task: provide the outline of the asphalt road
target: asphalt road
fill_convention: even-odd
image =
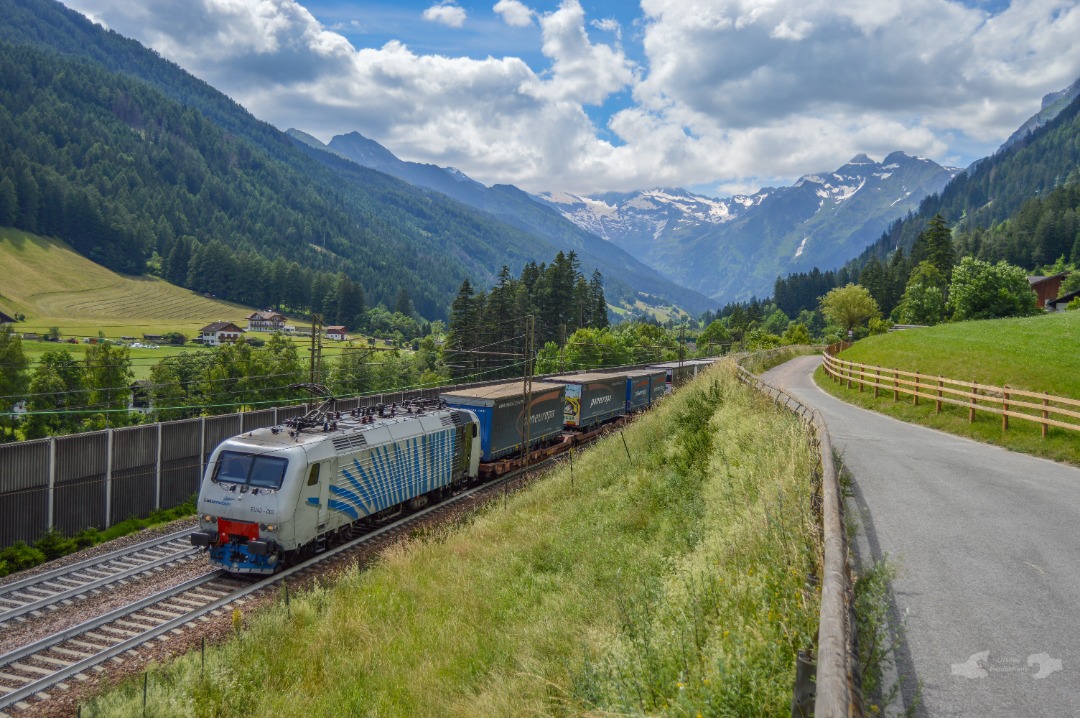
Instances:
[[[820,357],[802,357],[769,371],[762,377],[820,411],[828,424],[834,445],[854,480],[856,502],[866,536],[856,544],[859,563],[886,555],[900,570],[893,584],[893,621],[903,621],[906,639],[896,658],[905,705],[915,704],[916,685],[922,686],[916,716],[1080,716],[1080,470],[913,425],[843,403],[820,390],[811,379]]]

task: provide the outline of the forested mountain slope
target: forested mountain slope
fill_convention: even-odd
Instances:
[[[1051,121],[993,155],[977,162],[951,181],[941,192],[924,199],[916,213],[895,223],[852,264],[860,268],[872,255],[882,259],[899,246],[907,251],[932,217],[940,213],[953,227],[967,231],[999,223],[1014,215],[1024,203],[1061,185],[1080,181],[1080,98],[1076,98]],[[1067,247],[1051,247],[1036,261],[1051,261],[1071,249],[1071,244]]]
[[[1075,97],[1059,114],[1027,134],[1015,134],[993,155],[978,161],[952,180],[940,193],[926,197],[917,211],[893,223],[878,240],[839,270],[800,272],[776,279],[773,296],[787,313],[817,306],[817,299],[834,287],[852,281],[874,284],[863,276],[864,270],[895,275],[891,294],[895,300],[902,293],[913,245],[934,217],[940,214],[952,231],[958,257],[968,254],[987,261],[1005,260],[1030,270],[1062,260],[1080,263],[1080,230],[1076,186],[1080,184],[1080,97]],[[1023,126],[1036,126],[1035,117]]]
[[[139,274],[157,252],[164,276],[175,283],[258,306],[283,305],[298,311],[325,311],[341,284],[340,271],[362,286],[369,304],[390,304],[404,288],[421,316],[443,317],[457,288],[466,276],[479,284],[490,283],[503,263],[518,271],[528,260],[547,261],[559,248],[436,193],[421,190],[378,172],[356,167],[343,183],[341,173],[306,155],[287,135],[256,119],[231,100],[134,41],[105,30],[52,0],[0,0],[0,223],[64,239],[87,256],[115,270]],[[634,294],[624,283],[621,294]]]

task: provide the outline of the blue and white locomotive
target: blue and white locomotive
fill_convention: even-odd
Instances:
[[[379,406],[344,414],[326,409],[333,401],[288,426],[259,429],[227,439],[215,449],[207,466],[199,496],[200,530],[192,535],[192,544],[209,548],[210,561],[233,573],[272,573],[299,556],[311,553],[346,537],[351,530],[371,518],[381,518],[408,508],[417,509],[476,478],[481,454],[478,417],[468,410],[447,408],[439,402],[419,402],[398,406]]]

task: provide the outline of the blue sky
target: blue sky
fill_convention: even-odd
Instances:
[[[872,0],[844,6],[829,0],[486,0],[346,2],[327,0],[69,0],[68,4],[96,21],[149,45],[282,129],[297,127],[325,140],[354,130],[374,139],[404,159],[457,167],[484,183],[511,182],[531,191],[560,190],[583,193],[682,185],[717,197],[787,183],[804,174],[834,169],[860,151],[878,159],[897,149],[961,167],[990,152],[1039,107],[1040,98],[1080,77],[1080,3],[1076,0],[902,0]]]

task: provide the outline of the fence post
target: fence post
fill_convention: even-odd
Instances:
[[[864,372],[860,368],[859,372],[861,377],[858,380],[859,387],[859,391],[861,394],[864,390],[864,375],[863,377]]]
[[[1044,392],[1042,417],[1044,420],[1048,419],[1048,401],[1048,397],[1047,392]],[[1042,438],[1046,438],[1048,433],[1048,424],[1044,421],[1041,425],[1041,434]]]
[[[1008,429],[1008,416],[1007,412],[1009,407],[1008,403],[1009,397],[1007,383],[1003,388],[1002,417],[1002,430],[1004,431]]]
[[[969,424],[974,422],[977,403],[977,392],[976,388],[972,385],[970,398],[971,400],[971,406],[969,409]],[[972,384],[976,383],[975,382],[973,377]]]
[[[159,420],[158,425],[158,446],[157,457],[153,462],[153,472],[154,476],[153,483],[153,505],[154,509],[161,509],[161,423]]]
[[[55,526],[55,503],[56,461],[56,437],[50,437],[49,442],[49,462],[47,500],[47,512],[48,530],[52,530]]]
[[[107,429],[106,473],[105,480],[105,519],[104,524],[105,528],[109,528],[111,524],[112,475],[113,461],[113,447],[114,429]]]
[[[845,372],[847,379],[847,388],[851,390],[852,384],[852,367],[845,361]]]
[[[913,406],[918,406],[919,378],[919,373],[917,368],[914,373],[914,381],[913,402]]]
[[[899,375],[898,370],[894,367],[894,402],[897,402],[899,398]]]
[[[874,394],[875,400],[879,395],[880,381],[880,377],[881,373],[880,368],[876,368],[875,372],[876,374],[875,379],[874,390]]]
[[[200,482],[205,471],[205,446],[206,442],[205,431],[205,417],[200,417],[200,426],[199,455],[200,460],[199,463],[200,468],[199,472]]]
[[[938,381],[938,389],[937,394],[938,398],[936,402],[936,413],[940,414],[942,407],[942,403],[941,399],[942,395],[942,389],[943,383],[942,378],[939,374]]]

